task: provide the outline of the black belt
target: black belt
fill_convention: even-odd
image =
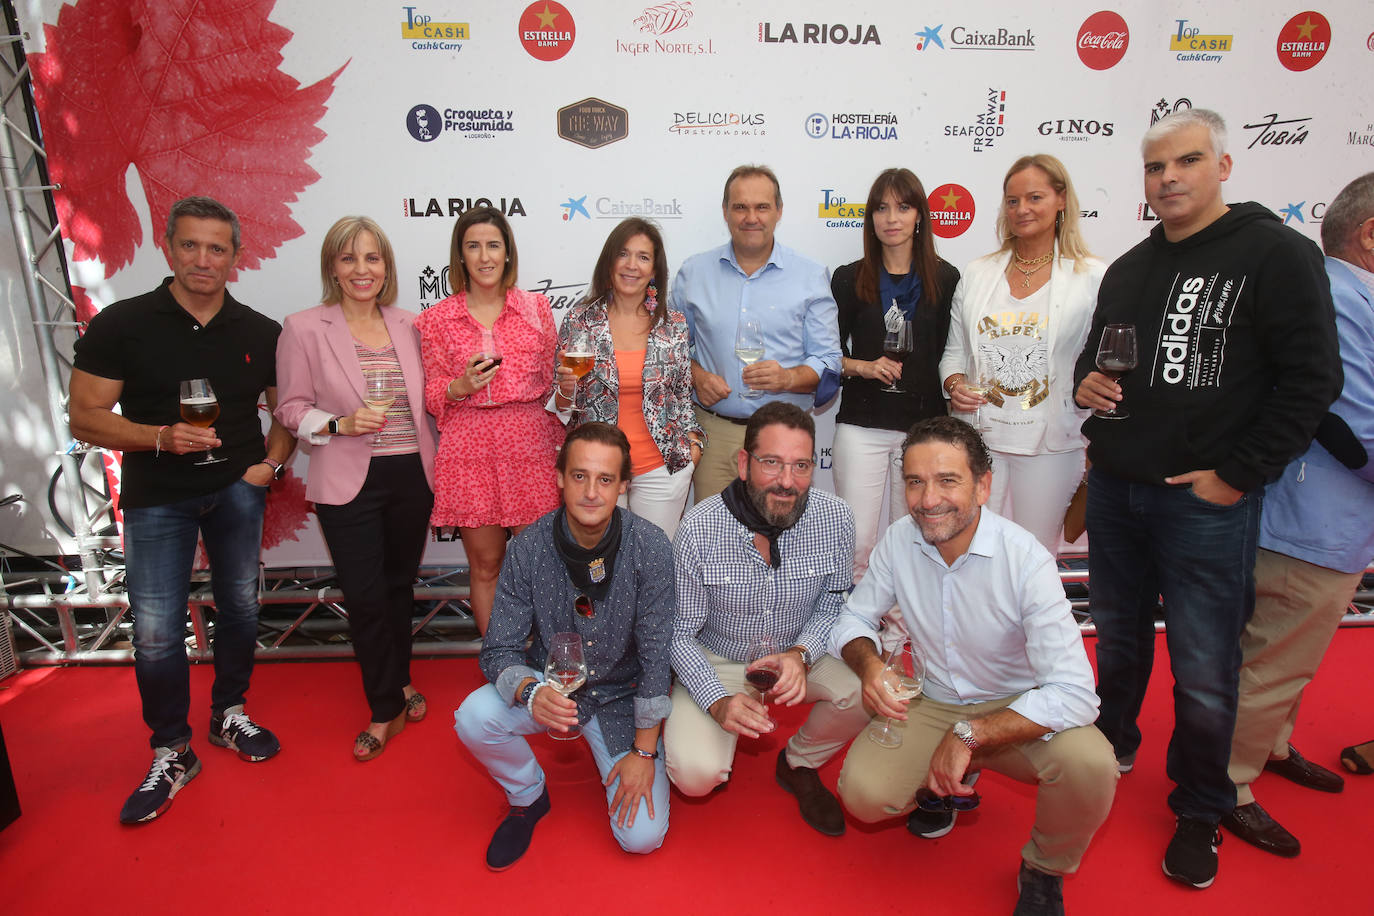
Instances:
[[[744,426],[748,425],[748,419],[743,419],[726,416],[699,404],[695,405],[711,415],[735,425]]]

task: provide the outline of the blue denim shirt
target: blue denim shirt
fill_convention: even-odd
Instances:
[[[545,515],[530,525],[509,544],[500,574],[491,618],[478,659],[482,671],[507,703],[513,703],[516,687],[527,677],[543,678],[543,669],[554,633],[575,632],[582,636],[589,678],[573,695],[582,724],[597,716],[609,750],[615,755],[629,750],[636,728],[652,728],[671,710],[669,652],[675,595],[671,545],[660,527],[619,508],[622,530],[611,586],[605,598],[595,603],[595,615],[588,620],[573,613],[573,599],[579,594],[553,544],[553,512]]]
[[[741,398],[743,365],[735,355],[735,340],[740,321],[749,317],[759,322],[765,341],[764,360],[774,360],[784,367],[809,366],[819,378],[827,368],[840,373],[841,359],[837,309],[826,268],[775,242],[768,262],[753,274],[747,276],[738,264],[731,243],[689,257],[679,269],[670,292],[670,304],[687,318],[693,357],[702,368],[723,377],[732,392],[709,409],[725,416],[743,419],[751,415],[760,402]],[[809,411],[814,402],[813,394],[769,393],[768,400],[784,400]]]

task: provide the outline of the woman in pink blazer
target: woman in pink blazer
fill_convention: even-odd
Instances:
[[[354,648],[371,712],[370,725],[354,739],[353,755],[360,761],[373,759],[406,723],[425,718],[427,701],[410,683],[413,586],[426,541],[433,496],[433,471],[437,437],[424,403],[424,376],[414,314],[391,305],[396,299],[395,263],[390,243],[375,222],[365,217],[344,217],[329,229],[320,252],[324,303],[286,318],[277,349],[278,420],[296,435],[310,455],[307,486],[345,598]]]

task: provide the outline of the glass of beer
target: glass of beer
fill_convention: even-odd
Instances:
[[[207,378],[180,381],[180,412],[182,420],[192,426],[203,429],[208,428],[217,420],[220,410],[217,398]],[[212,449],[206,449],[205,457],[193,463],[197,466],[219,463],[227,459],[213,455]]]
[[[578,328],[573,331],[570,336],[567,349],[562,354],[561,365],[571,371],[578,381],[593,369],[595,362],[595,355],[590,338],[585,329]],[[574,402],[570,412],[575,414],[579,412],[574,395]]]

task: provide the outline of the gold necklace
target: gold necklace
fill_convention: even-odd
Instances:
[[[1049,264],[1053,257],[1053,251],[1034,259],[1025,259],[1013,248],[1014,259],[1011,265],[1015,270],[1023,275],[1023,288],[1030,288],[1031,276]],[[1020,266],[1025,264],[1029,269]]]

